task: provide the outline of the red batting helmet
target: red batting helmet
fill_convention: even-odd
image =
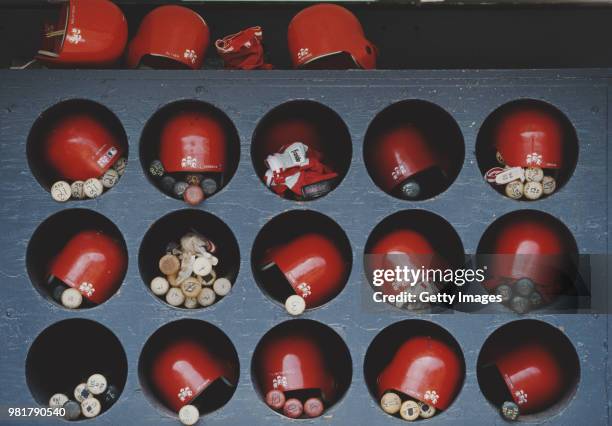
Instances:
[[[101,67],[110,66],[118,60],[123,52],[127,41],[128,31],[126,19],[121,10],[109,0],[68,0],[62,6],[57,22],[45,26],[41,48],[38,52],[36,58],[46,64],[54,66],[66,66]]]
[[[155,9],[145,16],[134,39],[130,42],[126,60],[128,67],[135,68],[142,62],[154,67],[159,65],[166,66],[171,63],[193,69],[199,69],[202,65],[203,59],[209,43],[209,29],[207,24],[201,16],[192,10],[185,7],[174,5],[165,5]]]
[[[431,405],[440,410],[447,409],[457,395],[459,391],[463,376],[463,363],[456,351],[447,344],[430,336],[419,336],[411,338],[401,345],[391,361],[377,377],[377,390],[380,398],[387,391],[392,390],[401,392],[426,404]]]
[[[114,239],[99,231],[90,230],[81,232],[72,237],[51,263],[50,275],[57,278],[67,285],[80,291],[86,299],[96,304],[103,303],[113,295],[120,285],[127,266],[127,255],[123,247]]]
[[[490,290],[507,281],[514,281],[524,278],[531,280],[540,294],[547,303],[562,293],[567,282],[572,273],[573,258],[576,250],[570,236],[551,218],[530,215],[532,216],[515,216],[504,221],[499,228],[494,228],[495,233],[490,244],[490,253],[486,253],[490,258],[488,269],[489,278],[485,283],[486,288]]]
[[[224,128],[217,118],[206,112],[195,110],[182,110],[167,119],[160,133],[160,159],[166,171],[171,172],[215,172],[220,173],[225,172],[227,151],[227,136]]]
[[[428,239],[422,233],[409,229],[396,229],[379,238],[369,250],[366,254],[366,259],[367,267],[371,272],[376,269],[395,269],[396,266],[407,267],[412,269],[429,268],[439,267],[438,263],[440,262],[434,248]],[[398,294],[405,290],[405,286],[398,286],[391,282],[385,282],[383,289],[383,294]]]
[[[304,298],[307,308],[317,307],[329,301],[341,291],[346,281],[348,272],[347,263],[339,247],[328,237],[322,234],[314,233],[308,233],[294,238],[288,242],[273,247],[265,253],[262,263],[263,268],[274,263],[284,275],[296,294]]]
[[[320,132],[316,125],[312,121],[299,118],[286,118],[273,124],[265,129],[257,138],[262,141],[261,150],[262,160],[268,155],[280,152],[282,148],[296,142],[300,142],[315,150],[320,152],[324,151],[322,144]]]
[[[337,392],[337,383],[330,371],[325,359],[324,346],[310,333],[303,331],[298,332],[292,331],[277,331],[272,335],[266,336],[262,342],[257,356],[256,373],[264,395],[275,389],[285,392],[304,390],[317,390],[321,392],[321,398],[328,403],[333,403]]]
[[[154,387],[168,407],[177,412],[185,405],[189,404],[199,396],[214,382],[220,379],[230,386],[235,386],[237,379],[237,368],[228,361],[220,359],[211,353],[205,345],[192,339],[182,338],[182,339],[168,343],[157,353],[152,363],[151,380]]]
[[[565,378],[559,357],[553,349],[535,340],[518,342],[512,348],[495,358],[494,363],[502,377],[514,401],[519,407],[521,415],[537,412],[547,408],[556,402],[562,394],[565,383]]]
[[[507,165],[514,167],[535,167],[555,169],[559,169],[563,167],[564,158],[563,153],[564,134],[561,122],[549,110],[537,105],[521,105],[511,108],[502,115],[494,130],[494,138],[495,146]]]
[[[380,134],[366,153],[367,157],[372,159],[372,170],[373,178],[380,187],[387,192],[392,192],[405,180],[419,173],[436,166],[442,167],[442,163],[437,154],[422,132],[414,125],[409,124],[397,126]]]
[[[69,180],[85,180],[90,178],[102,176],[123,154],[124,149],[115,134],[91,113],[73,113],[65,116],[56,121],[44,136],[44,152],[46,161],[61,178]]]
[[[318,4],[304,9],[294,16],[288,27],[288,44],[292,62],[295,68],[312,66],[316,67],[321,65],[325,68],[352,68],[375,69],[377,52],[376,47],[366,39],[360,23],[356,17],[348,10],[340,6],[332,4]],[[350,61],[343,61],[348,54]]]

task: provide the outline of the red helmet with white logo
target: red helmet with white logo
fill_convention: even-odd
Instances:
[[[341,291],[346,282],[348,274],[348,266],[341,250],[329,237],[318,233],[307,233],[294,238],[287,242],[273,247],[267,251],[262,262],[264,268],[274,263],[284,275],[296,294],[304,298],[307,308],[317,307],[329,301]]]
[[[436,166],[443,167],[438,155],[425,136],[415,125],[405,124],[393,128],[380,134],[365,154],[367,158],[372,158],[372,177],[381,188],[387,192],[392,192],[407,179],[419,173]]]
[[[505,219],[498,228],[493,228],[495,232],[484,254],[489,257],[488,273],[490,278],[484,283],[487,289],[491,290],[506,282],[519,280],[525,278],[531,281],[547,303],[565,291],[566,285],[573,274],[573,267],[575,260],[576,247],[568,231],[553,219],[543,215],[531,215],[525,216],[515,215]]]
[[[72,66],[95,67],[105,67],[114,64],[120,57],[125,49],[128,33],[127,21],[121,10],[109,0],[68,0],[62,5],[57,22],[45,25],[41,48],[38,52],[36,58],[47,65],[68,67]]]
[[[282,148],[296,142],[300,142],[317,151],[321,152],[323,149],[320,132],[316,125],[312,121],[301,118],[288,118],[278,121],[265,129],[258,136],[258,140],[262,141],[261,147],[256,147],[261,150],[260,156],[265,158],[265,156],[279,152]]]
[[[496,357],[493,363],[497,368],[514,401],[518,405],[521,414],[528,414],[537,412],[547,408],[555,403],[563,393],[566,379],[563,371],[562,364],[555,350],[539,341],[517,341],[512,348]]]
[[[401,345],[391,361],[379,375],[377,379],[377,390],[380,398],[387,391],[398,391],[440,410],[448,408],[459,392],[463,376],[463,363],[459,354],[451,347],[447,343],[429,336],[417,336],[409,339]]]
[[[167,406],[177,412],[185,405],[189,404],[202,394],[211,384],[218,380],[222,380],[229,386],[235,386],[237,379],[237,368],[228,361],[217,357],[203,344],[193,339],[183,338],[166,344],[155,356],[152,362],[151,375],[152,384]]]
[[[348,10],[340,6],[332,4],[318,4],[304,9],[294,16],[288,27],[288,44],[292,62],[295,68],[306,67],[339,68],[353,68],[376,69],[377,48],[366,39],[361,25],[357,18]]]
[[[104,123],[91,113],[74,113],[65,116],[56,121],[43,137],[44,151],[45,158],[48,164],[62,179],[71,180],[83,180],[100,177],[123,155],[124,149],[117,137]]]
[[[316,390],[320,391],[322,399],[329,404],[335,401],[337,390],[337,383],[326,361],[325,347],[313,334],[303,330],[298,332],[285,330],[277,330],[266,336],[258,348],[256,370],[259,383],[263,394],[267,394],[271,390],[279,390],[285,392],[305,390]]]
[[[187,109],[178,112],[166,120],[160,133],[160,159],[166,171],[171,172],[205,172],[220,173],[225,172],[227,152],[227,136],[224,128],[217,118],[207,112]]]
[[[440,267],[441,259],[439,259],[436,251],[429,240],[421,233],[411,229],[396,229],[379,238],[369,250],[366,254],[366,262],[370,275],[375,269],[394,270],[396,266],[404,267],[405,266],[412,269],[431,268],[436,268]],[[393,282],[385,281],[382,288],[384,294],[400,294],[406,287],[395,285]]]
[[[168,67],[172,64],[193,69],[201,68],[206,51],[208,47],[210,35],[208,25],[199,14],[188,8],[175,5],[165,5],[155,9],[145,16],[141,23],[137,34],[131,41],[128,48],[126,60],[128,68],[136,68],[142,63],[154,67]]]
[[[559,119],[548,110],[541,106],[533,105],[518,105],[504,112],[494,130],[494,136],[495,146],[506,164],[512,167],[536,167],[554,169],[561,169],[564,165],[564,134],[563,127]]]
[[[67,285],[80,291],[86,299],[96,304],[102,303],[109,299],[120,286],[127,267],[127,255],[123,246],[114,239],[99,231],[88,230],[80,232],[70,239],[61,251],[52,262],[49,273]]]

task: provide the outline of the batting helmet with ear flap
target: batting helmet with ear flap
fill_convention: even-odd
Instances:
[[[391,128],[379,134],[373,144],[369,146],[366,156],[372,159],[372,177],[379,186],[388,193],[394,192],[408,180],[417,174],[436,167],[444,171],[444,165],[438,154],[422,131],[413,124],[403,124]]]
[[[296,237],[287,242],[274,246],[266,252],[261,263],[264,269],[275,263],[283,274],[295,293],[304,298],[307,308],[317,307],[329,301],[341,291],[346,281],[348,273],[348,265],[340,249],[331,238],[323,234],[315,233],[307,233]]]
[[[556,351],[552,347],[532,339],[527,341],[517,341],[513,347],[506,351],[497,355],[492,362],[506,387],[513,401],[518,405],[521,414],[535,413],[545,409],[557,402],[563,392],[566,380],[561,361]],[[487,372],[491,374],[496,370],[491,370],[489,364]]]
[[[305,331],[281,331],[265,337],[257,354],[256,372],[264,395],[275,389],[284,392],[307,390],[319,391],[323,400],[328,403],[333,403],[336,397],[337,389],[337,383],[327,364],[323,344],[310,333]]]
[[[377,381],[377,389],[379,398],[387,391],[398,391],[424,403],[433,406],[440,411],[448,408],[459,392],[463,376],[463,362],[459,354],[445,342],[430,336],[417,336],[408,339],[399,348],[390,362],[379,375]]]
[[[377,48],[366,39],[361,25],[357,18],[348,10],[340,6],[332,4],[318,4],[304,9],[294,16],[289,25],[288,32],[288,42],[291,59],[295,68],[310,67],[333,68],[351,68],[376,69]]]
[[[100,177],[124,154],[124,148],[115,133],[93,114],[83,112],[68,114],[56,121],[43,136],[44,158],[48,164],[61,179],[72,180],[83,180]]]
[[[420,232],[410,229],[395,229],[379,238],[366,253],[366,259],[367,267],[371,277],[374,270],[395,270],[396,266],[405,267],[416,270],[423,268],[440,268],[444,269],[446,266],[436,251],[428,238]],[[399,294],[407,288],[411,283],[402,283],[403,285],[398,285],[394,282],[385,280],[382,288],[383,294]]]
[[[227,137],[226,130],[218,118],[206,112],[186,109],[178,112],[167,118],[160,132],[160,146],[159,157],[166,171],[171,172],[209,172],[222,173],[226,170],[227,162]]]
[[[128,34],[128,28],[126,18],[122,12],[115,4],[108,0],[66,0],[60,10],[58,20],[45,26],[41,47],[35,58],[48,65],[58,67],[106,67],[114,64],[121,57],[126,45]]]
[[[175,5],[165,5],[155,9],[145,16],[141,23],[137,34],[131,41],[128,48],[126,60],[128,67],[137,68],[141,63],[154,68],[158,67],[165,68],[176,66],[197,69],[201,68],[208,45],[210,37],[208,25],[199,14],[188,8]]]
[[[484,254],[488,259],[488,277],[485,283],[485,287],[490,290],[495,289],[498,285],[510,281],[516,282],[522,279],[530,280],[546,302],[550,302],[565,291],[566,285],[574,275],[575,255],[576,251],[575,244],[567,230],[550,218],[532,215],[523,217],[516,215],[506,219],[496,228],[492,228],[494,233],[485,250],[489,252]]]
[[[123,246],[114,239],[100,231],[89,230],[80,232],[70,239],[57,256],[52,261],[49,273],[67,285],[80,291],[85,298],[96,304],[103,303],[113,295],[119,287],[127,267],[127,255]]]
[[[152,383],[154,387],[168,407],[177,412],[185,405],[189,404],[201,395],[211,385],[220,379],[228,386],[235,387],[237,379],[237,367],[233,365],[227,360],[220,358],[213,353],[201,342],[187,338],[182,339],[166,343],[155,356],[152,362],[150,374]]]
[[[517,105],[504,112],[494,130],[494,138],[495,146],[506,164],[512,167],[536,167],[554,169],[561,169],[564,165],[564,134],[563,127],[559,119],[548,110],[540,106],[534,105],[527,106],[523,105]]]

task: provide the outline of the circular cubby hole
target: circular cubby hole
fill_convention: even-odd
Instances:
[[[55,134],[60,135],[64,132],[67,138],[65,146],[54,144],[54,152],[61,152],[65,159],[70,159],[70,173],[75,173],[74,166],[79,160],[84,165],[92,161],[84,148],[79,152],[78,143],[74,140],[76,132],[81,131],[87,144],[87,148],[96,150],[107,149],[107,138],[113,138],[118,150],[113,156],[113,163],[119,158],[128,159],[128,145],[127,136],[123,127],[116,115],[104,106],[94,101],[82,99],[73,99],[60,102],[44,111],[34,122],[27,139],[26,152],[28,163],[33,176],[44,189],[49,192],[52,185],[57,181],[64,180],[72,183],[69,177],[65,176],[66,166],[48,158],[46,141]],[[107,161],[105,157],[99,157],[96,162]],[[100,178],[103,172],[96,176],[89,176],[86,178]],[[58,170],[58,166],[64,170]]]
[[[402,383],[402,378],[397,376],[404,371],[406,375],[403,381],[409,389],[403,389],[414,394],[409,396],[400,389],[381,389],[385,393],[390,390],[400,396],[401,400],[416,399],[417,392],[423,394],[423,400],[426,396],[422,390],[421,381],[428,381],[429,385],[436,386],[443,388],[444,396],[440,389],[427,389],[432,393],[448,400],[448,405],[452,405],[461,391],[465,378],[465,360],[460,345],[450,333],[439,325],[429,321],[411,319],[397,322],[386,327],[373,339],[367,350],[364,361],[364,376],[369,392],[379,406],[382,395],[379,395],[379,376],[393,363],[392,367],[396,374],[398,383]],[[395,359],[396,355],[404,345],[410,345],[416,341],[407,360]],[[422,375],[433,370],[437,371],[434,379],[429,380],[427,376]],[[445,415],[443,411],[437,410],[433,418]],[[426,405],[431,401],[422,400]]]
[[[172,404],[194,404],[202,414],[208,414],[221,408],[231,399],[237,387],[240,371],[238,355],[232,342],[224,332],[208,322],[192,319],[182,319],[164,325],[152,334],[146,342],[139,357],[138,370],[140,384],[144,394],[150,403],[165,414],[176,416],[178,411]],[[182,403],[175,399],[175,389],[179,390],[184,389],[190,391],[179,397],[183,397]],[[191,387],[199,384],[200,391]],[[190,349],[184,349],[186,344]]]
[[[327,303],[339,294],[346,285],[352,265],[352,250],[347,236],[340,226],[331,218],[321,213],[310,210],[293,210],[279,214],[266,223],[258,234],[254,242],[251,254],[251,267],[256,282],[263,293],[283,306],[287,298],[297,293],[290,280],[297,286],[303,284],[307,285],[312,295],[303,294],[307,309],[315,308]],[[297,281],[304,278],[303,283]]]
[[[530,302],[528,310],[572,311],[576,308],[581,297],[589,296],[590,291],[578,275],[578,264],[579,258],[577,244],[571,232],[563,222],[546,212],[525,209],[510,212],[495,220],[484,232],[477,247],[476,260],[477,266],[485,271],[484,290],[492,294],[499,292],[498,287],[505,285],[510,287],[512,297],[538,297],[539,302],[536,306]],[[517,284],[524,279],[529,279],[532,287],[530,294],[521,294]],[[497,303],[493,304],[505,311],[509,309],[521,313],[525,311],[514,309],[512,299],[502,304]],[[515,307],[520,307],[519,301],[515,301]],[[540,252],[535,255],[534,250]]]
[[[480,351],[477,362],[477,378],[481,391],[493,407],[499,410],[505,401],[514,401],[506,380],[513,383],[514,400],[522,403],[517,403],[519,410],[519,421],[539,423],[558,414],[568,405],[575,395],[580,378],[580,363],[575,347],[561,329],[543,321],[530,319],[509,322],[495,330],[486,340]]]
[[[440,106],[424,100],[406,100],[392,104],[377,114],[365,133],[363,152],[364,160],[368,173],[376,185],[385,192],[397,198],[413,201],[425,200],[436,196],[446,191],[458,176],[463,165],[465,154],[464,140],[460,128],[452,116]]]
[[[27,384],[34,399],[42,406],[48,407],[50,396],[61,392],[74,401],[74,389],[80,384],[86,382],[90,375],[100,373],[107,379],[108,385],[113,385],[118,391],[119,397],[125,386],[128,366],[125,352],[119,340],[108,328],[94,321],[85,319],[68,319],[53,324],[41,332],[32,344],[27,355],[25,371]],[[101,406],[103,412],[109,409],[116,400],[112,403],[105,403]]]
[[[507,140],[512,140],[512,130],[518,132],[522,130],[542,134],[531,136],[538,139],[538,143],[544,144],[546,140],[557,139],[556,132],[560,138],[558,151],[550,143],[550,151],[545,151],[549,154],[555,152],[554,156],[541,158],[541,152],[529,153],[524,154],[533,157],[525,159],[535,167],[540,166],[540,161],[560,160],[559,168],[543,168],[544,175],[552,177],[555,181],[556,190],[549,194],[543,193],[539,199],[548,197],[559,191],[570,179],[576,167],[578,159],[578,137],[574,127],[566,115],[554,106],[544,101],[532,99],[519,99],[502,105],[492,112],[484,121],[478,133],[476,144],[476,154],[479,170],[484,177],[493,169],[498,170],[506,167],[523,166],[519,164],[505,164],[504,160],[498,152],[497,144],[506,134]],[[506,196],[505,185],[498,185],[492,182],[490,186],[499,193]],[[517,150],[514,155],[518,156],[523,150]],[[521,201],[530,201],[522,196]],[[549,133],[549,139],[545,139],[547,132]]]
[[[240,264],[240,254],[237,240],[228,225],[211,213],[195,209],[183,209],[167,214],[155,222],[146,233],[141,244],[139,254],[139,268],[142,279],[151,295],[166,304],[165,296],[157,296],[150,290],[150,284],[154,277],[164,276],[159,268],[159,259],[168,253],[167,247],[169,243],[180,244],[181,237],[194,232],[210,240],[215,246],[214,256],[218,258],[218,264],[213,267],[217,279],[226,278],[233,286],[238,275]],[[217,295],[214,304],[231,295],[231,293],[222,297]]]
[[[151,176],[150,167],[155,160],[161,160],[162,166],[165,161],[160,156],[161,135],[166,126],[172,124],[197,127],[194,123],[193,114],[202,115],[201,128],[196,135],[186,135],[184,130],[179,130],[172,127],[176,140],[172,143],[177,144],[183,139],[190,143],[196,143],[203,140],[206,146],[202,148],[204,160],[212,163],[201,165],[201,169],[222,167],[223,171],[192,171],[164,173],[176,181],[184,181],[188,175],[195,175],[202,179],[210,178],[215,181],[216,188],[212,194],[206,195],[207,199],[218,193],[227,185],[234,175],[237,169],[240,157],[240,139],[236,128],[230,118],[220,109],[208,103],[195,100],[181,100],[167,104],[156,111],[146,124],[143,130],[140,141],[140,159],[142,168],[150,183],[164,194],[177,199],[183,199],[174,194],[171,187],[166,185],[161,176]],[[174,157],[169,153],[167,161],[180,161],[182,154],[178,146]],[[205,139],[220,131],[224,136],[224,141]],[[188,157],[181,160],[187,161]]]
[[[65,277],[73,280],[80,277],[85,278],[90,276],[79,264],[80,260],[78,251],[80,244],[75,242],[80,235],[95,233],[103,236],[104,240],[98,244],[90,242],[81,246],[82,250],[81,255],[97,251],[97,255],[104,254],[108,256],[108,260],[105,266],[106,276],[116,277],[110,282],[98,273],[96,277],[100,282],[89,283],[96,287],[98,295],[104,294],[103,300],[90,301],[82,289],[83,302],[79,308],[92,308],[105,301],[118,291],[125,277],[127,266],[127,249],[125,241],[117,226],[103,215],[94,211],[85,209],[67,209],[54,214],[41,223],[33,234],[28,244],[26,255],[26,267],[31,282],[40,295],[55,305],[62,306],[59,299],[60,294],[58,288],[63,288],[72,285],[67,281],[62,283],[62,278],[52,276],[53,262],[59,254],[65,251],[69,252],[60,268]],[[108,240],[113,241],[110,252]],[[59,292],[54,295],[54,290]]]
[[[251,147],[251,156],[254,169],[261,180],[266,186],[268,165],[266,160],[269,156],[277,154],[294,143],[299,142],[309,147],[305,154],[311,165],[315,164],[311,154],[317,151],[320,155],[319,161],[328,169],[324,170],[305,169],[302,173],[308,177],[304,185],[299,188],[292,186],[293,190],[288,188],[283,182],[292,182],[291,174],[284,174],[281,170],[278,188],[285,188],[284,192],[279,189],[281,197],[293,200],[306,201],[315,199],[325,195],[334,190],[341,182],[349,170],[352,156],[352,144],[349,130],[340,116],[330,108],[315,101],[303,100],[295,100],[281,104],[267,113],[258,124],[253,135]],[[303,160],[303,153],[296,157],[291,151],[286,151],[287,156],[291,155],[294,162],[299,158]]]
[[[451,224],[441,217],[428,211],[414,209],[397,212],[383,219],[370,233],[364,249],[364,270],[367,281],[375,292],[380,292],[384,295],[397,295],[404,291],[417,295],[423,292],[436,292],[452,294],[460,287],[459,282],[444,281],[444,276],[447,270],[455,270],[465,267],[466,262],[463,245],[459,236]],[[420,278],[416,281],[404,282],[406,287],[394,287],[397,281],[389,282],[383,280],[384,271],[393,270],[398,266],[407,273],[400,278],[413,276],[411,272],[432,275],[429,279]],[[397,304],[387,300],[390,305],[414,311],[424,311],[435,310],[451,306],[440,304],[429,304],[417,301],[412,303]],[[377,286],[374,282],[375,272],[377,280],[382,280]],[[422,282],[430,282],[431,286],[421,286]]]
[[[257,344],[251,362],[251,378],[256,391],[266,406],[266,393],[274,389],[282,391],[286,400],[297,398],[302,404],[310,398],[319,398],[323,403],[324,413],[341,401],[352,382],[352,359],[348,348],[343,339],[329,326],[313,320],[295,319],[278,324],[266,333]],[[283,416],[282,408],[275,411]],[[299,418],[307,418],[305,413]]]

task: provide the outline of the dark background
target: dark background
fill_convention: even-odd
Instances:
[[[356,14],[363,26],[367,37],[379,47],[379,68],[388,69],[423,68],[487,68],[612,67],[612,4],[560,5],[545,7],[537,4],[509,6],[505,1],[496,5],[462,6],[400,4],[382,3],[341,3]],[[228,2],[195,2],[183,2],[201,14],[211,28],[211,41],[254,25],[261,25],[264,30],[264,40],[271,63],[278,68],[290,68],[290,63],[287,51],[286,34],[288,23],[297,12],[312,3]],[[53,16],[53,7],[40,0],[3,0],[0,4],[0,67],[8,67],[11,59],[28,60],[32,58],[39,45],[39,30],[44,16]],[[170,2],[135,0],[117,0],[128,19],[130,37],[134,34],[142,17],[158,4]],[[218,68],[222,66],[211,43],[204,68]]]

